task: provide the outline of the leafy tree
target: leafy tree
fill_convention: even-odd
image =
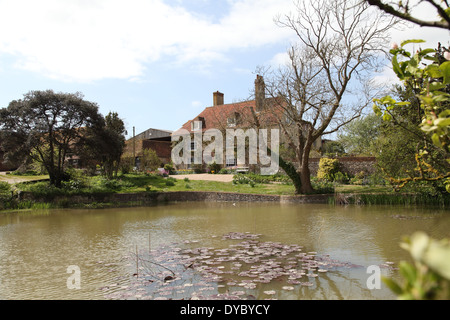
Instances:
[[[335,156],[335,155],[340,156],[345,154],[346,152],[343,144],[339,141],[324,141],[322,147],[322,155],[326,155]]]
[[[115,112],[109,112],[105,119],[105,125],[92,130],[87,138],[88,142],[84,151],[85,160],[89,161],[95,164],[98,163],[102,166],[102,171],[106,178],[110,179],[117,175],[125,145],[125,126],[123,120],[119,118],[118,114]]]
[[[379,150],[376,144],[379,140],[382,121],[376,114],[370,114],[357,119],[343,127],[342,131],[338,135],[338,140],[342,145],[347,153],[351,154],[369,156],[374,156],[378,154]]]
[[[159,158],[154,150],[145,148],[142,150],[142,154],[140,163],[140,167],[141,171],[154,171],[160,167],[162,162]]]
[[[422,138],[416,149],[414,157],[417,166],[405,177],[391,177],[391,182],[397,190],[412,182],[428,182],[433,183],[444,182],[448,191],[450,191],[450,172],[449,168],[450,158],[450,62],[445,59],[450,53],[446,48],[418,50],[414,55],[403,48],[410,43],[421,43],[423,40],[409,40],[401,43],[400,47],[396,46],[391,50],[393,70],[404,84],[414,95],[414,99],[410,101],[398,101],[389,95],[375,100],[374,109],[375,113],[388,123],[391,123],[398,128],[407,129],[406,122],[402,120],[408,113],[413,126],[409,126],[408,132]],[[436,160],[442,159],[441,166]],[[417,133],[421,129],[421,134]],[[427,64],[426,60],[431,62]]]
[[[52,185],[59,187],[64,178],[65,160],[68,155],[75,153],[85,142],[85,136],[90,130],[104,126],[103,116],[99,114],[97,104],[84,100],[82,94],[56,93],[51,90],[45,91],[32,91],[24,95],[24,99],[12,101],[8,107],[0,110],[0,129],[1,147],[5,152],[5,159],[11,162],[22,163],[31,159],[40,161],[45,167],[50,177],[50,181]]]

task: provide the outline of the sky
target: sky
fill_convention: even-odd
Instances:
[[[56,92],[81,92],[86,100],[99,104],[99,111],[104,115],[111,111],[117,112],[124,121],[130,138],[134,126],[136,134],[150,128],[176,130],[213,103],[213,92],[218,91],[224,93],[225,103],[247,100],[251,95],[258,66],[276,66],[282,59],[290,45],[296,42],[296,36],[288,29],[277,26],[274,22],[275,16],[286,14],[294,10],[293,0],[63,0],[0,0],[0,108],[7,107],[10,102],[22,98],[28,91],[52,89]],[[408,39],[427,39],[427,47],[436,48],[438,40],[449,47],[450,35],[448,31],[414,26],[392,32],[392,38],[386,45]],[[375,75],[378,79],[387,80],[394,78],[392,72],[387,66],[382,73]],[[428,8],[421,8],[418,14],[431,20],[436,14]]]

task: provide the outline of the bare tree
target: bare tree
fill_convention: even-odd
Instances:
[[[450,15],[449,2],[446,0],[437,1],[435,0],[423,0],[415,1],[415,3],[411,3],[409,0],[399,1],[364,0],[371,5],[378,7],[381,10],[387,13],[406,21],[408,21],[423,27],[435,27],[450,30]],[[411,13],[412,9],[422,3],[427,3],[435,9],[438,17],[440,17],[440,20],[434,20],[429,21],[421,19],[414,17]]]
[[[294,30],[299,42],[288,51],[289,63],[275,71],[265,70],[266,93],[272,98],[265,111],[277,115],[279,124],[284,132],[290,149],[295,150],[295,160],[298,164],[297,171],[299,184],[294,182],[297,193],[314,193],[310,177],[309,156],[315,141],[324,135],[332,133],[361,115],[363,109],[371,103],[373,93],[370,79],[372,74],[381,64],[383,49],[387,42],[389,30],[395,22],[393,18],[389,18],[374,10],[368,5],[360,1],[328,1],[323,0],[316,2],[296,1],[294,13],[276,18],[276,24]],[[276,107],[272,106],[275,100]],[[283,160],[280,164],[287,162]]]

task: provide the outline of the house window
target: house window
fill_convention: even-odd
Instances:
[[[241,124],[241,117],[240,113],[236,112],[234,112],[232,116],[228,118],[227,119],[227,123],[228,127],[234,127]]]
[[[234,158],[227,158],[226,161],[226,166],[228,167],[232,167],[237,165],[236,159]]]
[[[191,126],[193,131],[197,131],[202,129],[202,121],[193,121],[192,123],[191,121]]]
[[[236,122],[235,118],[229,118],[228,117],[227,122],[228,127],[234,127],[236,126]]]
[[[197,148],[197,142],[196,141],[192,141],[191,144],[191,151],[195,151]]]

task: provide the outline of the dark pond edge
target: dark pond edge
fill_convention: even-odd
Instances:
[[[396,194],[376,193],[369,194],[349,193],[318,194],[302,195],[275,195],[206,191],[172,191],[170,192],[149,192],[127,193],[95,193],[76,195],[60,195],[38,196],[30,192],[21,192],[18,200],[22,203],[28,203],[31,208],[43,208],[36,204],[48,204],[48,207],[53,208],[83,207],[90,208],[119,207],[131,207],[178,202],[264,202],[279,203],[316,204],[347,205],[351,204],[358,205],[393,205],[434,206],[442,208],[448,208],[450,204],[450,197],[445,197],[441,199],[433,199],[428,196],[414,194],[400,193]]]
[[[225,192],[203,191],[175,191],[171,192],[149,192],[127,193],[97,193],[77,195],[61,195],[37,196],[30,192],[21,192],[19,196],[19,201],[30,201],[44,203],[59,203],[78,204],[101,203],[115,203],[119,204],[134,203],[153,204],[157,203],[178,202],[197,201],[220,202],[260,202],[301,203],[329,203],[336,196],[333,194],[321,194],[292,196],[284,195],[276,195],[254,194]]]

